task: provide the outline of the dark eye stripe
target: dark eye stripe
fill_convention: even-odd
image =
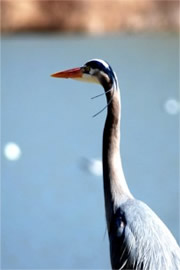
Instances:
[[[91,67],[86,65],[85,65],[81,68],[83,68],[83,72],[85,73],[89,73],[91,69]]]
[[[89,72],[91,68],[89,67],[91,66],[86,66],[86,72]]]
[[[110,78],[111,79],[115,80],[116,81],[114,73],[111,67],[108,63],[104,61],[106,65],[103,65],[103,63],[97,60],[93,60],[88,62],[87,62],[85,66],[89,67],[93,69],[99,69],[97,70],[102,71],[107,74]]]
[[[111,69],[112,70],[110,67],[108,63],[106,64],[108,64],[108,68],[101,63],[101,62],[94,60],[87,62],[87,64],[85,65],[89,66],[94,69],[98,69],[107,73],[107,70]]]

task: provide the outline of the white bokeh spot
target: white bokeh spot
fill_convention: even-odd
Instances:
[[[18,160],[21,156],[22,152],[21,154],[21,150],[20,148],[16,143],[12,142],[9,142],[5,145],[4,150],[4,154],[6,158],[7,159],[13,161]]]
[[[166,112],[171,115],[175,115],[179,113],[180,111],[180,102],[179,102],[175,99],[169,99],[165,102],[164,107]]]
[[[90,159],[92,160],[89,160],[88,168],[90,173],[97,176],[102,176],[102,161],[100,160],[94,159]]]

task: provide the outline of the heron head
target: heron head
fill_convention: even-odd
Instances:
[[[53,77],[60,78],[69,78],[92,83],[97,83],[103,85],[103,87],[107,88],[111,88],[115,80],[116,82],[116,76],[111,67],[108,63],[102,60],[98,59],[92,59],[86,63],[82,66],[77,68],[70,69],[52,74],[51,76]]]

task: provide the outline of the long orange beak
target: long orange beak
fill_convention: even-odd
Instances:
[[[82,72],[81,68],[78,67],[78,68],[69,69],[64,71],[58,72],[55,73],[51,75],[52,77],[59,78],[82,78],[83,73]]]

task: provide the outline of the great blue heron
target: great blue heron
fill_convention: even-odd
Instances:
[[[127,269],[160,270],[175,270],[180,269],[180,249],[176,241],[169,230],[156,214],[143,202],[135,199],[129,190],[123,172],[119,148],[120,140],[120,123],[121,111],[120,94],[117,77],[115,73],[107,62],[99,59],[92,59],[81,67],[76,68],[63,71],[52,74],[53,77],[62,78],[68,78],[77,79],[82,81],[95,82],[102,85],[105,91],[107,102],[107,116],[104,128],[103,139],[103,168],[104,190],[106,217],[110,246],[110,250],[111,264],[113,269]]]

